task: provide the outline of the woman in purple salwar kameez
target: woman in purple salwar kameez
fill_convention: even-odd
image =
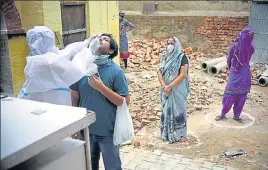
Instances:
[[[255,50],[252,44],[254,31],[250,28],[245,28],[239,34],[236,40],[230,49],[228,55],[227,62],[229,66],[230,71],[229,78],[227,85],[225,89],[223,100],[222,102],[223,106],[222,110],[221,115],[217,116],[215,120],[217,121],[221,120],[226,119],[226,115],[233,105],[234,118],[233,119],[241,123],[243,119],[239,118],[247,98],[247,94],[250,92],[251,84],[251,75],[249,62]]]

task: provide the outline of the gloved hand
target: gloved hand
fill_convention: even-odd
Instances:
[[[101,35],[96,35],[92,36],[89,40],[88,47],[91,51],[94,55],[95,54],[97,50],[98,50],[100,46],[100,42],[98,37]]]
[[[92,36],[86,40],[87,42],[87,48],[89,48],[90,44],[92,41],[93,40],[100,35],[96,34]]]

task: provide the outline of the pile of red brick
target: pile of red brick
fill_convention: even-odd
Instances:
[[[130,68],[137,68],[146,69],[150,67],[155,67],[159,62],[162,55],[162,53],[165,47],[165,40],[156,40],[154,39],[150,41],[142,40],[144,41],[138,40],[133,40],[129,42],[130,62]]]

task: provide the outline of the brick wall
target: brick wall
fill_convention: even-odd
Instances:
[[[202,23],[196,30],[196,36],[201,38],[202,37],[206,37],[209,47],[208,51],[211,52],[224,52],[228,51],[230,45],[236,37],[241,30],[248,25],[248,17],[203,17]]]
[[[183,47],[196,47],[201,51],[205,53],[222,52],[227,53],[229,47],[233,40],[237,35],[248,23],[248,17],[228,17],[226,16],[222,17],[190,16],[156,16],[134,15],[127,15],[126,18],[131,22],[136,25],[136,29],[133,31],[128,33],[129,37],[129,40],[134,39],[147,39],[158,38],[162,39],[170,36],[174,36],[178,37],[181,41]]]

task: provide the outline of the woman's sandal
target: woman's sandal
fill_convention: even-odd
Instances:
[[[217,121],[225,120],[228,119],[224,116],[220,116],[222,115],[218,116],[214,119]]]
[[[244,123],[242,118],[238,117],[239,118],[233,117],[234,120],[240,123]]]

